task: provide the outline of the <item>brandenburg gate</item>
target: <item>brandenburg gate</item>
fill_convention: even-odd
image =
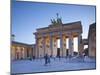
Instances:
[[[78,54],[82,54],[82,49],[83,51],[82,46],[82,34],[81,36],[82,32],[82,26],[80,21],[70,23],[64,24],[62,22],[61,18],[58,17],[58,15],[57,15],[57,19],[55,20],[56,19],[51,19],[51,24],[47,27],[36,29],[38,30],[34,33],[36,41],[36,47],[35,54],[36,58],[44,57],[45,54],[47,54],[53,57],[56,57],[58,54],[59,52],[59,56],[64,57],[68,54],[69,55],[73,56],[74,51],[73,44],[74,46],[73,39],[75,37],[79,38],[78,39],[77,42],[78,40]],[[58,53],[57,44],[57,39],[60,39],[60,49]],[[69,39],[68,44],[69,47],[68,52],[66,48],[67,44],[66,46],[67,39],[66,41],[67,37]]]

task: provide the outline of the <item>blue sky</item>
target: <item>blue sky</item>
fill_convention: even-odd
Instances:
[[[15,40],[21,42],[30,44],[34,44],[35,42],[35,36],[33,34],[36,30],[38,28],[46,27],[51,24],[51,23],[50,19],[55,18],[56,18],[56,13],[59,13],[59,16],[62,17],[62,22],[64,23],[68,23],[77,21],[81,21],[83,28],[83,32],[82,34],[83,38],[87,38],[88,34],[89,25],[94,22],[95,22],[95,6],[90,6],[78,5],[62,4],[56,4],[44,3],[28,2],[13,1],[12,4],[11,8],[12,26],[11,25],[12,29],[11,28],[12,32],[10,33],[15,34]]]

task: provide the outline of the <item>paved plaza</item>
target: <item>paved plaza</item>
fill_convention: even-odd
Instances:
[[[87,69],[85,70],[94,69],[96,68],[96,63],[94,58],[84,57],[86,58],[82,59],[84,58],[74,57],[70,59],[69,58],[65,59],[67,58],[62,58],[58,59],[60,58],[56,58],[54,59],[55,58],[50,58],[51,61],[50,64],[45,65],[45,63],[44,59],[40,59],[30,60],[20,60],[12,61],[11,68],[11,73],[15,73],[13,74],[18,73],[29,73],[44,72],[59,71],[66,71],[64,70],[68,71],[72,70],[70,71],[77,70],[83,70]]]

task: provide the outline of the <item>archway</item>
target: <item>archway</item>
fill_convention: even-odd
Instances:
[[[73,53],[74,51],[73,55],[78,55],[78,37],[74,37],[73,40],[73,45],[74,49],[73,47]]]
[[[60,55],[60,39],[57,39],[57,57],[61,56]]]

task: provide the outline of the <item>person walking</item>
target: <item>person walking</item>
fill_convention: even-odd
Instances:
[[[51,60],[50,62],[50,56],[48,56],[48,62],[50,65]]]
[[[45,65],[49,64],[48,63],[48,56],[47,53],[44,57],[45,61]]]

